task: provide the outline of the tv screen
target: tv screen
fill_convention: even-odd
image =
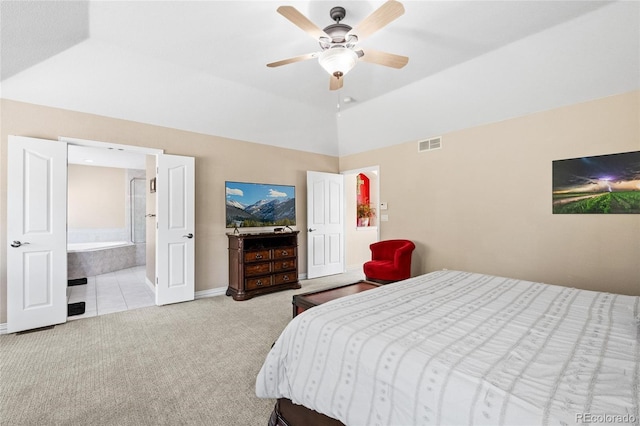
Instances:
[[[281,226],[291,226],[296,224],[295,199],[295,186],[225,181],[226,201],[226,228]]]

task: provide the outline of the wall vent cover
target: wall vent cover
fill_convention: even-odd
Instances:
[[[419,141],[419,152],[422,152],[429,151],[442,148],[442,142],[441,137],[434,137],[436,138],[426,139],[428,140]]]

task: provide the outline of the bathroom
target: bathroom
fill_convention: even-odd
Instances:
[[[128,152],[70,145],[68,165],[68,214],[67,218],[68,300],[69,305],[84,302],[84,313],[73,317],[73,319],[154,305],[153,281],[147,278],[147,225],[153,225],[154,194],[150,192],[149,181],[146,177],[149,160],[146,155]]]

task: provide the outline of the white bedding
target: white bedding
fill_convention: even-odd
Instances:
[[[555,425],[593,423],[639,424],[640,330],[639,297],[609,294],[457,271],[438,271],[343,298],[309,309],[291,321],[270,351],[256,380],[256,395],[265,398],[286,398],[351,425],[389,425],[454,424]]]

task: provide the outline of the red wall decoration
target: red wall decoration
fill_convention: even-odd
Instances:
[[[357,175],[357,182],[356,186],[357,194],[357,204],[369,204],[370,200],[370,181],[368,177],[361,173]]]

